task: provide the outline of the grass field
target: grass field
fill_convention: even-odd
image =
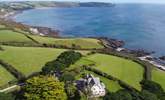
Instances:
[[[3,25],[0,25],[0,29],[3,28],[7,28]]]
[[[163,88],[165,91],[165,71],[159,70],[161,69],[153,68],[152,73],[152,80],[160,84]]]
[[[0,52],[0,59],[1,59],[12,65],[18,70],[25,74],[26,76],[31,74],[31,73],[40,71],[42,67],[43,67],[45,63],[54,59],[62,52],[65,50],[61,49],[57,49],[43,48],[24,47],[14,47],[2,46],[5,51]]]
[[[27,37],[20,33],[14,32],[11,30],[0,30],[0,42],[25,42],[32,43],[33,41],[27,38]]]
[[[13,76],[5,69],[0,65],[0,86],[6,85],[7,83],[15,79],[14,76]]]
[[[73,68],[79,65],[88,64],[95,63],[95,67],[94,68],[104,72],[117,78],[125,82],[130,85],[139,90],[141,89],[141,87],[139,83],[143,78],[143,74],[144,70],[142,66],[132,61],[117,57],[109,55],[101,54],[94,54],[82,59],[76,63],[77,64],[70,66]]]
[[[62,49],[58,49],[48,48],[30,47],[16,47],[6,46],[2,46],[4,50],[5,51],[0,51],[0,59],[1,59],[8,63],[12,65],[18,70],[25,74],[27,76],[33,73],[33,72],[37,72],[41,70],[41,69],[44,65],[46,62],[56,59],[57,56],[64,51],[66,50]],[[81,51],[82,54],[84,54],[88,53],[88,51]]]
[[[84,49],[92,49],[94,48],[99,49],[104,47],[99,43],[100,41],[96,39],[88,38],[65,38],[67,39],[63,38],[54,38],[44,37],[32,35],[28,35],[30,36],[37,41],[41,43],[53,44],[66,46],[68,47],[72,47],[73,44],[77,46],[79,46]]]

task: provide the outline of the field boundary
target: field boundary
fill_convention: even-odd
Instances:
[[[0,65],[1,65],[9,72],[17,79],[20,80],[26,79],[25,78],[24,74],[23,74],[16,69],[11,65],[7,63],[0,59]]]
[[[120,85],[121,86],[124,88],[125,88],[132,91],[135,90],[133,91],[138,91],[138,90],[124,82],[117,78],[113,76],[101,71],[91,67],[89,67],[85,65],[84,64],[83,69],[94,72],[95,73],[106,78],[110,80],[117,81],[118,81],[118,82]]]

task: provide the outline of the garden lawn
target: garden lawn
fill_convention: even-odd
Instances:
[[[95,63],[95,66],[92,67],[108,74],[113,76],[119,79],[139,90],[141,90],[141,87],[139,83],[143,78],[144,69],[143,68],[141,65],[134,62],[133,61],[118,57],[109,55],[101,54],[97,54],[99,53],[92,55],[86,57],[82,59],[83,60],[79,60],[74,66],[72,65],[71,67],[75,67],[79,65],[77,64],[83,65],[83,62],[85,66],[85,64],[90,64]],[[86,59],[85,62],[83,59],[85,59]]]
[[[17,70],[21,72],[27,76],[33,73],[34,72],[42,71],[41,70],[42,68],[45,64],[46,63],[53,60],[63,52],[67,50],[63,49],[58,49],[48,48],[32,47],[17,47],[7,46],[3,46],[1,47],[5,50],[4,51],[0,51],[0,59],[1,59],[10,64],[14,66]],[[87,51],[81,51],[82,54],[86,54],[89,52]]]
[[[0,65],[0,87],[4,85],[8,84],[8,82],[9,82],[16,79],[14,76],[13,76],[5,69]]]
[[[93,75],[95,76],[93,77],[99,77],[101,81],[105,84],[107,90],[111,92],[115,92],[121,89],[122,89],[122,88],[117,81],[110,80],[106,78],[94,73],[90,71],[85,71],[85,73],[89,73]]]
[[[165,91],[165,71],[159,70],[161,69],[153,68],[152,73],[152,80],[160,84]]]
[[[143,68],[141,65],[134,62],[133,61],[118,57],[109,55],[101,54],[94,54],[96,55],[92,55],[87,58],[88,59],[94,61],[96,63],[96,67],[95,68],[106,73],[115,77],[125,82],[131,86],[132,86],[140,91],[141,87],[139,83],[143,78],[144,69]]]
[[[16,43],[20,42],[24,42],[22,43],[29,42],[27,43],[32,43],[34,42],[22,34],[17,32],[15,32],[11,30],[0,30],[0,42],[18,42]]]
[[[77,46],[79,46],[83,49],[92,49],[97,48],[95,49],[105,48],[98,42],[101,42],[97,39],[89,38],[56,38],[44,37],[32,35],[28,35],[37,41],[43,44],[43,43],[50,44],[60,45],[70,47],[74,46],[73,45],[73,44]]]

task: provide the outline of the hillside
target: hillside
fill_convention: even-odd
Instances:
[[[125,54],[105,48],[101,40],[96,38],[61,38],[55,37],[57,38],[35,35],[30,33],[16,28],[10,28],[4,25],[0,25],[0,83],[0,89],[6,88],[10,86],[16,85],[18,87],[8,91],[14,91],[18,89],[19,84],[20,80],[24,85],[25,80],[38,75],[43,75],[43,69],[45,66],[48,67],[46,70],[52,69],[47,66],[54,67],[55,62],[59,66],[63,67],[68,66],[68,67],[63,69],[60,73],[59,80],[67,84],[67,82],[63,81],[60,77],[64,77],[64,80],[74,80],[69,82],[75,82],[82,79],[86,74],[91,74],[100,79],[105,85],[106,90],[108,96],[108,93],[116,93],[122,89],[128,90],[132,97],[133,96],[141,98],[144,87],[145,86],[141,85],[142,80],[146,81],[151,80],[156,83],[150,85],[156,84],[164,89],[165,89],[165,83],[164,75],[165,77],[165,72],[154,67],[146,62],[143,62],[131,55]],[[81,55],[80,59],[73,63],[67,62],[77,59],[77,56],[73,54],[71,55],[68,53],[65,55],[66,51],[75,52]],[[75,56],[75,58],[71,57]]]
[[[110,7],[114,5],[112,3],[96,2],[64,2],[48,1],[41,1],[43,2],[39,1],[23,1],[21,2],[1,2],[0,6],[1,10],[3,8],[9,10],[7,11],[14,10],[20,10],[31,9],[35,8],[48,7]]]

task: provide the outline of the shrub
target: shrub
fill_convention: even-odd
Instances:
[[[105,100],[132,100],[132,97],[130,93],[126,90],[120,90],[115,93],[109,93],[102,99]]]
[[[3,93],[0,92],[0,100],[14,100],[15,97],[11,94]]]

